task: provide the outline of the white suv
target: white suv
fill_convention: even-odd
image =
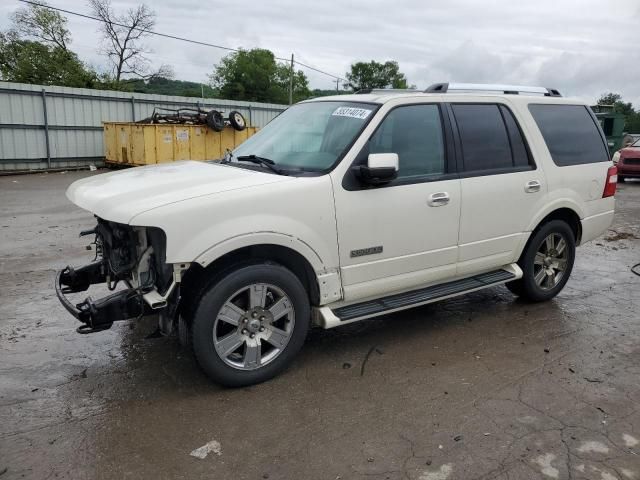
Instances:
[[[68,267],[57,274],[56,289],[62,304],[84,324],[78,330],[84,334],[109,328],[114,321],[158,312],[162,333],[178,333],[193,349],[200,366],[214,381],[231,386],[254,384],[274,376],[290,363],[302,346],[311,324],[330,328],[505,283],[512,292],[531,301],[546,301],[559,293],[571,275],[576,246],[602,234],[613,220],[616,177],[602,131],[589,107],[579,101],[563,99],[557,91],[536,87],[457,84],[437,84],[423,92],[387,91],[319,98],[292,106],[219,162],[179,162],[108,173],[76,181],[67,191],[68,199],[98,217],[96,229],[82,233],[95,235],[97,261],[77,269]],[[71,303],[65,294],[87,290],[91,284],[105,283],[116,292],[103,299]]]

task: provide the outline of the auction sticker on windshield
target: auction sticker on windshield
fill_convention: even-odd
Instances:
[[[364,108],[348,107],[341,106],[337,108],[332,114],[332,116],[340,116],[361,119],[366,119],[372,111]]]

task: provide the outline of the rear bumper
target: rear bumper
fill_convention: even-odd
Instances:
[[[131,288],[119,291],[100,299],[94,300],[89,296],[82,302],[75,304],[68,299],[66,295],[87,290],[91,284],[105,283],[106,279],[102,272],[104,267],[103,262],[96,262],[76,270],[68,266],[56,273],[55,284],[56,294],[63,307],[82,324],[77,330],[81,333],[89,333],[109,329],[115,321],[138,317],[147,313],[149,308],[139,291]]]
[[[614,209],[606,212],[584,218],[581,222],[582,228],[581,245],[596,238],[603,234],[611,225],[614,217]]]

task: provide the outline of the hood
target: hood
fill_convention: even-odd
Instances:
[[[639,155],[640,153],[640,147],[628,146],[629,147],[622,148],[619,152],[622,158],[627,158],[625,157],[631,156],[635,157]]]
[[[217,194],[228,191],[293,180],[294,178],[226,165],[191,161],[181,161],[164,164],[133,168],[97,175],[76,181],[67,190],[66,195],[71,202],[101,218],[120,223],[129,223],[136,215],[155,208],[196,197]]]

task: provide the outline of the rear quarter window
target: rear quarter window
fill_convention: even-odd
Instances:
[[[587,107],[582,105],[540,104],[530,104],[529,109],[544,139],[555,164],[559,166],[567,166],[592,163],[605,162],[609,161],[609,155],[599,128]]]

